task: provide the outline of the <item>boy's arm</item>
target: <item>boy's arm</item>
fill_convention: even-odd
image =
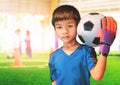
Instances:
[[[101,54],[100,53],[99,58],[95,66],[93,67],[92,68],[90,72],[92,77],[93,77],[93,79],[97,80],[101,80],[104,74],[106,67],[107,58]]]
[[[51,53],[48,65],[49,67],[50,73],[51,85],[56,85],[56,69],[54,64],[54,60],[55,58]]]
[[[52,85],[56,85],[56,81],[54,81],[53,80]]]
[[[99,80],[102,79],[103,76],[106,68],[107,57],[109,53],[110,49],[110,47],[112,44],[116,36],[117,24],[115,20],[111,17],[106,17],[102,19],[101,22],[102,32],[101,36],[101,40],[99,52],[100,52],[99,58],[97,64],[92,68],[90,72],[92,76],[95,80]]]

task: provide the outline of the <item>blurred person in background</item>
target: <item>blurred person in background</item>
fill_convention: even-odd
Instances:
[[[15,35],[13,39],[15,40],[13,40],[14,50],[14,61],[12,65],[13,66],[21,66],[22,64],[21,60],[22,52],[21,46],[22,42],[21,33],[20,29],[16,29],[15,31]]]
[[[30,35],[30,31],[28,29],[26,32],[25,44],[26,46],[26,55],[31,58],[32,56],[31,43]]]

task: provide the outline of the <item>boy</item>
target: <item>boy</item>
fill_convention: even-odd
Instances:
[[[94,49],[94,48],[78,43],[76,39],[77,31],[77,27],[81,18],[80,19],[80,15],[78,11],[75,7],[68,5],[63,5],[61,6],[60,6],[54,10],[52,18],[52,24],[54,27],[54,29],[59,39],[63,42],[63,46],[57,50],[55,52],[51,53],[49,62],[50,74],[52,85],[90,85],[90,74],[95,80],[99,80],[102,79],[103,76],[105,71],[107,59],[107,56],[109,52],[110,48],[110,46],[113,42],[115,38],[116,34],[116,23],[112,17],[107,17],[102,19],[101,22],[103,30],[102,30],[103,32],[99,51],[100,53],[98,61],[97,61],[96,57],[96,53]]]

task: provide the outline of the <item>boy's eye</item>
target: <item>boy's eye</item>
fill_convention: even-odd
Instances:
[[[59,29],[63,28],[61,27],[63,26],[57,26],[54,28]]]
[[[72,25],[68,25],[69,28],[72,28],[74,26]]]

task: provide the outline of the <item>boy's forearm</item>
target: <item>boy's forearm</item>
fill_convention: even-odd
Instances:
[[[54,81],[53,80],[52,85],[56,85],[56,81]]]
[[[92,77],[96,80],[101,80],[102,79],[106,68],[107,58],[101,54],[100,53],[99,58],[96,65],[91,69],[91,73]]]

